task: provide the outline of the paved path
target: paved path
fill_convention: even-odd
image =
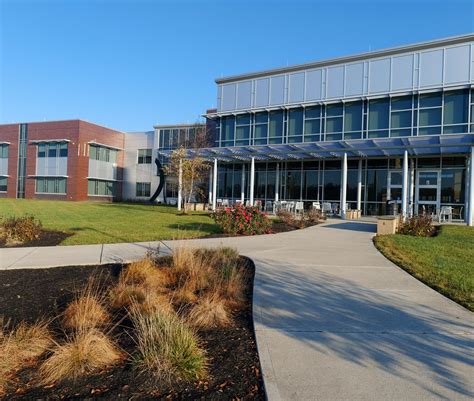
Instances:
[[[389,262],[375,250],[371,242],[374,224],[332,221],[326,224],[299,231],[268,236],[184,241],[189,245],[232,245],[255,261],[257,269],[254,294],[254,318],[258,347],[269,400],[466,400],[474,398],[474,315],[419,282]],[[156,243],[66,247],[34,249],[0,250],[0,269],[71,264],[84,264],[136,259],[145,253],[148,247],[156,248]],[[165,251],[182,243],[173,241],[161,243],[160,250]]]

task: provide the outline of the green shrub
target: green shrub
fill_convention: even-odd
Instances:
[[[238,205],[232,208],[226,208],[220,209],[213,213],[212,217],[224,232],[224,233],[236,235],[254,235],[268,233],[270,232],[271,224],[265,213],[263,213],[256,207]]]
[[[34,216],[28,215],[17,217],[14,216],[5,218],[0,222],[1,231],[0,235],[2,235],[7,242],[19,242],[23,243],[39,239],[42,231],[42,225],[40,221],[36,220]]]
[[[207,359],[204,351],[200,347],[194,331],[189,327],[177,316],[171,313],[158,313],[151,315],[141,313],[139,309],[131,307],[131,316],[134,327],[138,352],[134,358],[135,365],[143,372],[168,381],[179,380],[190,381],[205,378],[207,371]]]
[[[420,237],[424,237],[431,236],[434,232],[435,228],[432,224],[432,220],[431,216],[425,215],[420,215],[418,216],[414,216],[408,219],[404,222],[401,222],[398,231],[399,234],[415,236]]]

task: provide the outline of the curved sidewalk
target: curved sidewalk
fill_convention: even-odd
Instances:
[[[394,265],[377,252],[371,241],[376,226],[367,223],[332,221],[308,229],[268,236],[187,240],[186,244],[193,246],[229,245],[237,247],[241,253],[252,258],[256,265],[254,296],[254,318],[257,341],[267,393],[270,400],[466,400],[474,398],[474,315],[421,283]],[[0,250],[0,268],[12,268],[101,263],[135,259],[143,255],[149,247],[156,249],[158,243],[141,243],[28,249]],[[183,241],[163,241],[159,251],[166,253],[172,248],[180,245]]]

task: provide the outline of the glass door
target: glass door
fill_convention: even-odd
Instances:
[[[440,170],[422,170],[417,172],[416,206],[417,214],[430,214],[433,216],[437,215],[440,207]]]
[[[393,171],[389,171],[388,177],[387,188],[387,200],[394,202],[397,213],[401,213],[402,195],[403,174],[402,171],[395,170]]]

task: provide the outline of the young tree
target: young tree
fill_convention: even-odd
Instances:
[[[207,179],[209,170],[211,166],[207,160],[201,157],[195,156],[191,158],[186,158],[186,153],[187,149],[195,149],[209,146],[210,142],[209,133],[205,125],[199,124],[194,125],[194,133],[193,137],[188,139],[188,141],[172,152],[167,164],[164,169],[166,174],[176,178],[179,182],[180,166],[181,168],[181,178],[182,186],[181,191],[184,203],[183,213],[187,213],[190,202],[198,195],[205,195],[201,185]]]

